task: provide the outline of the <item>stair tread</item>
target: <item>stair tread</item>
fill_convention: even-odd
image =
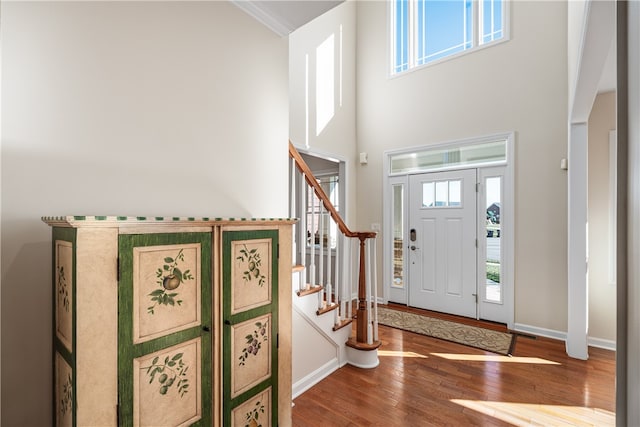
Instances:
[[[333,331],[336,331],[345,327],[349,325],[353,322],[353,319],[346,319],[333,326]]]
[[[308,285],[307,289],[296,291],[296,294],[300,297],[317,293],[322,291],[325,288],[321,285],[313,287],[312,287]]]
[[[316,313],[317,315],[321,315],[334,310],[338,308],[340,306],[339,305],[334,303],[332,304],[325,304],[323,308],[317,310]]]

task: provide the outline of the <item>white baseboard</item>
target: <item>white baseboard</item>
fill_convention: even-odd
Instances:
[[[292,386],[292,398],[294,399],[338,369],[339,367],[338,359],[334,358],[322,366],[298,381]]]
[[[602,339],[598,338],[590,337],[588,339],[588,345],[594,347],[600,348],[613,351],[616,351],[616,342],[611,340]]]
[[[559,331],[528,325],[517,323],[516,322],[513,329],[517,332],[521,332],[527,334],[549,338],[560,340],[566,342],[566,332]]]
[[[558,331],[522,324],[516,323],[514,331],[538,336],[560,340],[566,342],[567,334],[566,332]],[[591,337],[588,337],[588,345],[590,346],[604,349],[614,351],[616,350],[616,343],[615,341]]]

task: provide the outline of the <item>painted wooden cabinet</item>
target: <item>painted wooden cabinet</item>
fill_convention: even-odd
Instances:
[[[43,217],[53,228],[53,350],[54,417],[56,426],[263,426],[290,425],[291,379],[291,220],[246,220],[191,218],[70,217]]]

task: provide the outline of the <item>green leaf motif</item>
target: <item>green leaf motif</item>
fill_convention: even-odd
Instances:
[[[162,305],[169,307],[180,306],[183,301],[174,299],[178,296],[178,292],[171,292],[188,280],[194,280],[193,276],[188,268],[184,273],[178,266],[179,261],[184,261],[184,253],[182,248],[175,257],[164,257],[165,264],[160,268],[159,266],[156,271],[156,283],[159,287],[148,294],[153,305],[147,307],[147,313],[153,315],[157,306]]]
[[[257,248],[249,250],[244,243],[244,248],[239,250],[241,255],[235,258],[242,263],[246,263],[246,270],[243,271],[243,278],[247,283],[252,282],[254,278],[257,280],[259,286],[263,287],[266,282],[266,276],[259,271],[262,264],[261,256]]]
[[[63,415],[71,411],[72,407],[73,397],[73,388],[71,374],[69,373],[64,384],[63,383],[62,397],[60,401],[60,410]]]
[[[268,337],[267,330],[268,322],[256,322],[255,324],[256,328],[253,333],[245,336],[246,343],[239,357],[239,366],[244,366],[251,355],[256,356],[262,347],[262,343],[268,341]]]
[[[67,281],[65,274],[64,267],[62,266],[58,266],[57,269],[58,299],[67,313],[70,311],[70,307],[69,292]]]
[[[178,353],[172,356],[166,356],[163,364],[158,364],[160,359],[157,355],[152,361],[151,365],[140,369],[146,369],[146,374],[150,377],[149,384],[152,384],[156,378],[156,374],[160,374],[157,379],[160,386],[158,390],[160,395],[166,395],[171,387],[176,384],[175,390],[182,398],[188,391],[189,385],[188,378],[186,378],[188,367],[182,359],[183,353]],[[179,381],[176,383],[176,378]]]
[[[255,407],[245,414],[245,418],[246,422],[245,427],[250,427],[253,421],[257,427],[263,427],[258,422],[260,415],[265,413],[265,406],[259,401],[257,401]]]

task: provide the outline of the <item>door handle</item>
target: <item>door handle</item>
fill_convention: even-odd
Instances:
[[[416,245],[412,245],[411,247],[410,245],[410,249],[414,251],[418,249],[419,249],[421,248],[414,246]]]

